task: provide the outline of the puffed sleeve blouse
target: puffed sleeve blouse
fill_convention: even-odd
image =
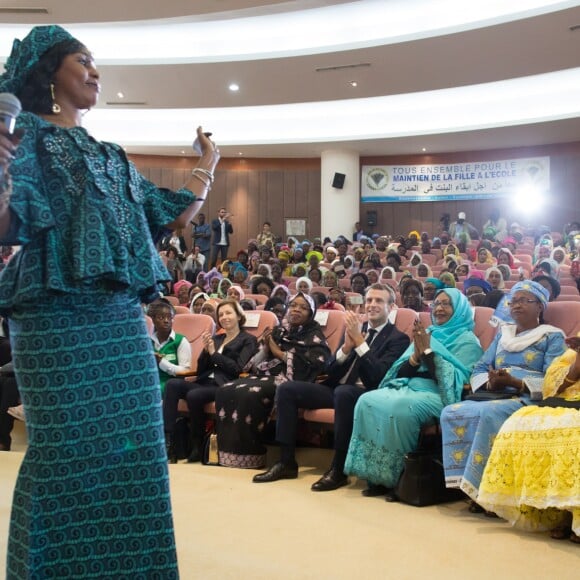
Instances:
[[[10,205],[12,216],[10,231],[0,244],[22,246],[0,274],[0,311],[7,312],[14,306],[47,294],[127,291],[138,296],[145,302],[155,298],[160,283],[170,278],[154,244],[166,231],[165,226],[170,223],[195,200],[195,195],[185,188],[174,191],[158,187],[141,176],[118,145],[96,141],[83,127],[63,128],[52,124],[33,114],[24,112],[18,118],[18,125],[25,133],[10,169],[13,190]]]

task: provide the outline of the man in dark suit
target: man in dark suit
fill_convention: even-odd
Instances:
[[[358,317],[353,312],[347,312],[345,338],[343,344],[329,363],[327,380],[322,384],[291,381],[279,385],[276,392],[277,421],[276,426],[276,438],[281,448],[280,461],[267,471],[254,477],[253,481],[257,483],[296,478],[298,474],[298,467],[295,457],[295,442],[299,408],[313,409],[324,408],[334,408],[335,454],[330,469],[312,487],[312,491],[330,491],[349,484],[343,470],[353,426],[354,408],[359,397],[367,391],[376,388],[390,367],[409,345],[409,337],[388,322],[388,316],[396,297],[390,286],[375,283],[368,288],[365,297],[365,310],[368,322],[361,329]]]
[[[212,220],[211,226],[213,234],[212,247],[212,257],[210,269],[211,268],[215,267],[218,259],[218,253],[222,262],[227,259],[228,251],[230,242],[229,239],[229,235],[233,233],[233,226],[227,219],[232,215],[224,208],[220,208],[217,219]]]

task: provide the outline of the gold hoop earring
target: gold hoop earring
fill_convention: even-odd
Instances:
[[[59,104],[55,102],[55,98],[54,85],[55,84],[51,83],[50,86],[51,95],[53,103],[52,106],[52,110],[53,114],[58,114],[61,112],[61,108]]]

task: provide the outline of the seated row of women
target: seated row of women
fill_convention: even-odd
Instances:
[[[548,292],[536,282],[524,281],[513,286],[509,299],[511,322],[502,326],[492,344],[484,354],[475,336],[472,310],[466,297],[454,288],[437,291],[429,329],[416,327],[411,345],[402,353],[379,384],[364,385],[354,411],[354,425],[343,468],[344,472],[368,480],[369,488],[386,492],[395,487],[402,472],[405,454],[416,449],[422,426],[440,418],[443,432],[445,473],[448,485],[460,487],[476,502],[516,523],[531,520],[538,529],[568,526],[558,535],[580,534],[578,515],[580,491],[578,431],[580,423],[580,410],[538,409],[530,404],[542,393],[555,395],[557,404],[579,394],[580,372],[577,355],[574,364],[555,362],[565,351],[565,337],[561,330],[543,323],[542,314],[548,302]],[[220,465],[257,468],[265,465],[265,450],[262,435],[272,415],[278,386],[291,380],[313,383],[324,370],[331,354],[319,325],[314,320],[316,305],[308,295],[299,293],[291,299],[283,326],[267,331],[258,341],[241,330],[244,315],[236,302],[224,301],[218,307],[218,323],[226,333],[206,337],[195,383],[173,378],[167,382],[164,406],[170,461],[172,457],[172,433],[179,397],[187,398],[194,424],[194,448],[191,459],[198,460],[204,423],[203,406],[215,396]],[[515,483],[532,477],[542,497],[528,497]],[[476,400],[461,401],[466,383],[470,383]],[[497,452],[494,441],[504,422],[515,413],[514,424],[508,422],[498,438]],[[564,369],[544,377],[552,362]],[[535,462],[542,464],[547,480],[542,482]],[[549,440],[538,455],[537,438]],[[543,426],[535,435],[529,435],[530,425]],[[238,378],[244,367],[250,372],[247,378]],[[482,392],[497,398],[485,401]],[[580,342],[568,341],[577,351]],[[555,488],[561,495],[548,493]],[[256,481],[275,481],[271,477]],[[566,460],[574,452],[574,461]],[[560,493],[568,486],[569,494]],[[520,438],[510,436],[515,431]]]

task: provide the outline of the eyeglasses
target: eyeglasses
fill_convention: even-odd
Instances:
[[[528,304],[539,303],[539,301],[535,299],[521,298],[515,298],[507,302],[508,306],[510,307],[522,304],[522,305],[527,303]]]
[[[474,292],[468,293],[465,295],[469,298],[475,296],[481,295],[485,295],[486,294],[482,291],[477,291],[479,292]]]
[[[452,303],[448,301],[433,301],[431,305],[432,309],[436,309],[437,307],[448,308],[452,307]]]

